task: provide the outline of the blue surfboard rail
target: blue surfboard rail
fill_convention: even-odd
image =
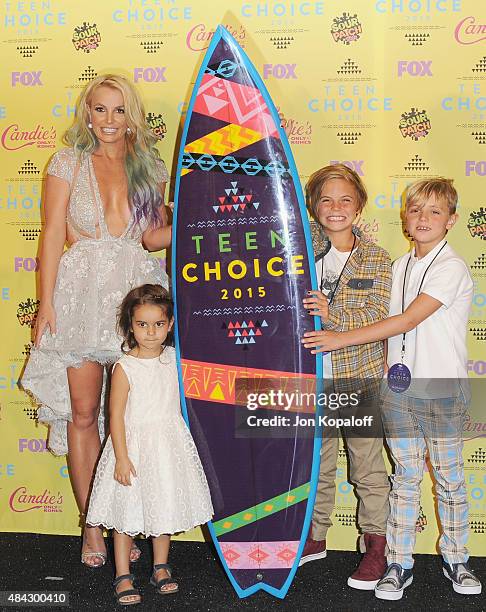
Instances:
[[[235,50],[235,56],[239,57],[246,70],[261,94],[277,127],[279,136],[289,165],[289,171],[293,179],[298,201],[300,214],[302,219],[308,260],[313,263],[309,268],[312,289],[317,289],[317,279],[314,264],[314,256],[305,202],[296,166],[286,134],[281,126],[277,111],[263,81],[245,52],[231,35],[223,26],[219,26],[213,35],[196,79],[186,114],[177,165],[177,173],[175,191],[174,228],[177,227],[179,212],[179,199],[183,166],[184,147],[187,141],[187,135],[198,91],[209,62],[218,44],[223,41]],[[300,541],[294,562],[282,587],[278,589],[262,581],[244,589],[236,581],[227,563],[212,522],[207,524],[221,562],[235,591],[240,598],[245,598],[261,590],[281,599],[285,597],[296,573],[310,525],[316,493],[320,459],[321,439],[320,428],[316,425],[313,449],[310,488]],[[173,281],[173,295],[175,307],[175,339],[179,381],[181,392],[181,405],[185,421],[190,425],[185,396],[181,363],[180,338],[179,332],[177,283]],[[316,393],[320,392],[319,382],[322,378],[322,358],[316,354],[316,376],[318,383]],[[173,231],[172,257],[173,267],[177,271],[177,232]],[[314,329],[321,329],[320,317],[314,317]],[[316,405],[316,423],[321,413],[319,405]]]

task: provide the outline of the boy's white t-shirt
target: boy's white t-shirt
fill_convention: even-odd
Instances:
[[[341,252],[331,245],[331,247],[327,254],[316,263],[316,269],[317,281],[319,286],[319,290],[328,298],[333,295],[336,289],[339,277],[347,261],[351,251]],[[332,367],[331,352],[327,352],[323,357],[323,376],[326,378],[332,378]]]
[[[428,397],[453,397],[457,395],[457,381],[449,385],[443,379],[467,379],[467,352],[466,341],[467,327],[473,294],[473,282],[467,263],[443,240],[429,253],[421,259],[416,258],[414,249],[394,262],[392,268],[393,275],[390,308],[390,316],[402,314],[402,295],[405,271],[409,262],[405,287],[404,310],[417,296],[420,284],[427,268],[441,248],[444,247],[428,270],[419,292],[429,295],[443,304],[439,309],[415,328],[406,334],[404,363],[409,369],[413,379],[426,379],[430,381]],[[402,334],[388,339],[388,351],[387,362],[389,367],[401,361]]]

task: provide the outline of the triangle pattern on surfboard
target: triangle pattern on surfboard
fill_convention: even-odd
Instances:
[[[228,104],[228,100],[221,99],[207,94],[203,94],[203,97],[210,115],[214,115],[221,109]]]

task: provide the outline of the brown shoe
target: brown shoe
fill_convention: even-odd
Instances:
[[[312,539],[312,526],[311,526],[303,551],[299,564],[299,567],[303,565],[308,562],[316,560],[325,558],[327,555],[326,544],[326,540],[321,540],[319,541]]]
[[[364,554],[358,567],[348,580],[347,585],[353,588],[363,590],[373,590],[378,582],[384,574],[387,568],[387,563],[385,554],[386,542],[386,537],[381,535],[373,534],[364,534],[363,538],[364,542],[365,550]]]

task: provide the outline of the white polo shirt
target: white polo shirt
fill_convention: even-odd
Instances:
[[[390,307],[390,316],[402,313],[402,295],[405,272],[409,261],[405,289],[404,310],[417,297],[420,284],[427,268],[431,264],[425,276],[420,291],[440,301],[442,305],[439,309],[415,328],[406,334],[404,363],[409,369],[413,379],[422,379],[429,392],[426,397],[453,397],[457,395],[457,380],[448,384],[446,379],[467,379],[467,357],[466,338],[468,321],[473,295],[473,283],[467,263],[443,240],[429,253],[421,259],[416,258],[414,249],[394,262],[392,269],[393,276]],[[389,367],[401,361],[402,334],[389,338],[387,362]],[[412,383],[411,388],[406,394],[415,396]],[[463,388],[467,397],[467,389]],[[431,263],[438,252],[437,258]]]

